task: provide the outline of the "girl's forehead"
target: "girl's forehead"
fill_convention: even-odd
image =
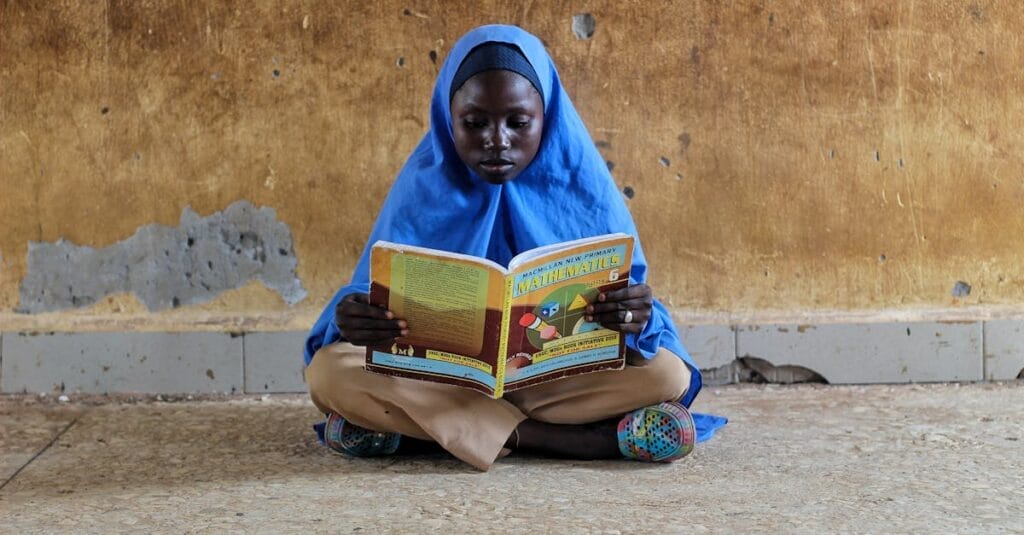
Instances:
[[[499,70],[481,72],[473,77],[456,92],[452,102],[452,113],[457,107],[461,112],[470,109],[484,109],[497,112],[501,111],[510,112],[518,110],[534,113],[542,111],[543,105],[540,95],[529,81],[524,77],[515,72]]]
[[[495,69],[478,73],[472,77],[460,88],[455,93],[456,95],[463,94],[519,91],[532,88],[530,81],[521,75],[515,72],[506,70]]]

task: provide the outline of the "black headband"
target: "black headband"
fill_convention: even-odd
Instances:
[[[541,96],[542,102],[544,96],[539,79],[532,65],[516,46],[499,42],[487,42],[476,47],[467,55],[460,65],[451,83],[449,95],[449,102],[453,98],[456,91],[463,86],[467,80],[478,73],[490,70],[506,70],[522,75],[531,83]]]

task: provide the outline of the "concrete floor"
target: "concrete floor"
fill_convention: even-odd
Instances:
[[[309,427],[318,416],[302,396],[179,402],[104,402],[95,398],[62,403],[26,395],[0,399],[0,532],[183,532],[187,531],[306,532],[708,532],[1024,532],[1024,382],[1002,384],[845,387],[811,386],[743,386],[705,389],[696,408],[729,416],[732,423],[685,461],[668,466],[625,462],[571,462],[511,456],[483,474],[444,456],[350,460],[330,453],[317,443]]]

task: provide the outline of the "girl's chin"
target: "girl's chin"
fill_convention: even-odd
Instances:
[[[487,173],[477,169],[476,173],[483,181],[495,185],[500,185],[508,183],[515,179],[519,174],[515,172],[497,173]]]

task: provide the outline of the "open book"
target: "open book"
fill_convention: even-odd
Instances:
[[[618,233],[540,247],[515,256],[507,268],[483,258],[380,241],[372,245],[370,303],[387,308],[408,322],[409,336],[400,337],[390,346],[367,346],[366,369],[374,372],[464,386],[500,399],[502,393],[572,375],[625,366],[625,336],[584,319],[586,306],[596,300],[598,294],[628,286],[634,239],[630,235]]]

